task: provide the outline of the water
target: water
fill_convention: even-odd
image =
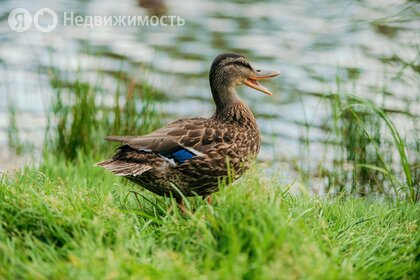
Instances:
[[[219,53],[227,51],[244,54],[258,67],[281,71],[281,77],[263,83],[275,94],[271,97],[246,88],[239,88],[240,95],[251,107],[257,116],[263,136],[264,145],[260,156],[261,160],[285,161],[302,156],[302,138],[308,136],[311,142],[310,161],[321,160],[324,142],[329,138],[324,125],[328,110],[321,94],[336,91],[337,72],[341,78],[340,90],[372,99],[389,111],[400,130],[406,134],[415,129],[420,113],[419,76],[419,62],[420,22],[418,18],[420,7],[415,2],[378,0],[374,1],[249,1],[245,0],[228,3],[224,1],[134,1],[130,0],[110,1],[0,1],[0,172],[25,164],[32,157],[16,157],[7,146],[7,131],[10,127],[8,104],[13,104],[18,110],[17,123],[22,141],[30,143],[36,155],[41,149],[46,121],[45,117],[52,91],[49,85],[48,67],[56,67],[70,79],[79,68],[83,69],[83,77],[93,83],[98,81],[98,69],[103,70],[101,85],[111,93],[117,85],[117,71],[131,71],[130,75],[140,80],[145,79],[165,93],[165,101],[159,104],[159,110],[165,113],[169,121],[178,117],[211,115],[213,108],[207,76],[212,59]],[[186,22],[184,26],[130,27],[105,27],[87,28],[63,26],[63,12],[73,12],[78,15],[146,15],[155,13],[154,9],[141,7],[138,2],[162,3],[163,14],[181,16]],[[33,12],[43,7],[51,8],[59,15],[57,28],[51,33],[42,33],[34,29],[23,33],[10,31],[7,21],[9,12],[15,7],[23,7]],[[121,58],[129,63],[121,64]]]

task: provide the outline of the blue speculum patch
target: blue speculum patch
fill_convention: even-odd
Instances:
[[[191,152],[186,149],[182,148],[179,149],[169,153],[161,153],[162,156],[172,159],[178,164],[183,163],[187,160],[195,156],[195,154]]]

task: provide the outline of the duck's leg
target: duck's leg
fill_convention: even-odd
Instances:
[[[187,212],[187,210],[184,204],[184,202],[182,198],[176,198],[176,202],[177,202],[179,208],[183,214],[186,214]]]
[[[138,193],[137,192],[132,190],[133,191],[129,191],[134,194],[136,200],[139,207],[141,208],[141,204],[139,198],[138,197]]]
[[[203,196],[203,200],[207,200],[205,201],[210,205],[212,205],[212,199],[211,195],[205,195],[207,196]]]

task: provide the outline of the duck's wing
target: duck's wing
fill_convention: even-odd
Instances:
[[[224,136],[226,128],[210,119],[197,118],[191,119],[181,119],[170,124],[147,135],[141,136],[109,136],[105,138],[106,140],[119,142],[135,150],[144,151],[150,151],[175,160],[176,162],[181,163],[190,158],[196,156],[203,156],[211,147],[226,140]]]

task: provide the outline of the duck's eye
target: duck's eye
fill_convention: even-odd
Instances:
[[[256,70],[256,72],[261,72],[261,70]]]

